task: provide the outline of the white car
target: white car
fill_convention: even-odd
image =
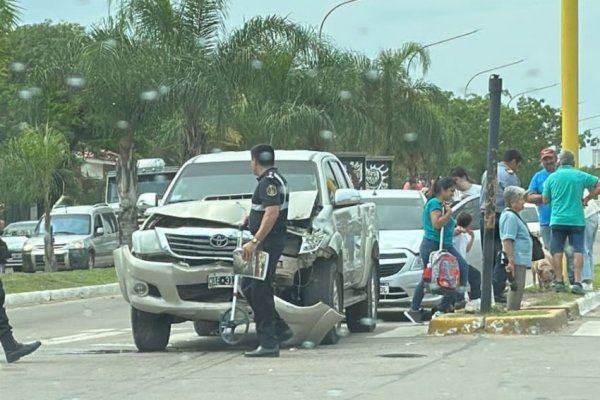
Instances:
[[[379,303],[380,309],[387,307],[409,307],[416,287],[421,280],[423,268],[423,263],[419,253],[419,249],[423,236],[422,222],[424,206],[426,199],[418,190],[381,190],[379,191],[361,191],[361,197],[364,202],[370,202],[375,204],[379,223],[380,269],[380,298]],[[437,296],[426,294],[422,304],[423,308],[433,308],[440,303],[442,296]]]
[[[6,243],[10,256],[6,261],[6,266],[11,267],[17,272],[22,270],[22,256],[23,246],[28,239],[28,237],[32,235],[39,221],[26,221],[11,223],[5,228],[2,234],[2,240]]]

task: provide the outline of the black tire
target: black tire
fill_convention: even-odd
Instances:
[[[313,265],[310,280],[303,290],[303,302],[305,306],[310,306],[316,304],[321,301],[343,314],[343,282],[341,276],[337,272],[335,260],[317,259]],[[340,337],[338,331],[339,325],[330,330],[320,344],[331,345],[338,343]]]
[[[169,341],[171,328],[171,321],[170,316],[153,314],[145,312],[132,308],[131,311],[131,320],[133,336],[135,344],[140,352],[150,352],[163,351],[167,346]]]
[[[199,321],[194,321],[194,328],[197,335],[201,337],[218,336],[219,334],[219,322],[202,320],[197,320]]]
[[[365,289],[367,299],[346,308],[346,318],[348,330],[353,333],[362,333],[374,331],[376,327],[378,302],[379,298],[379,277],[377,265],[377,260],[373,260],[373,265],[368,283]]]

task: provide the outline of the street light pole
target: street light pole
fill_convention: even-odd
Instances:
[[[510,99],[508,103],[507,102],[507,106],[510,106],[510,104],[514,99],[523,95],[526,94],[554,87],[559,85],[561,83],[556,83],[554,84],[545,86],[533,89],[518,93],[513,96],[510,96]]]
[[[321,39],[323,26],[329,16],[337,9],[347,4],[349,4],[357,1],[359,0],[347,0],[338,4],[328,11],[321,22],[318,33],[319,39]]]
[[[451,41],[471,35],[481,31],[481,29],[477,29],[472,31],[462,34],[445,39],[427,44],[419,48],[419,51],[433,46]],[[406,70],[410,72],[410,69],[411,63],[414,57],[416,56],[417,52],[414,52],[408,62]]]
[[[505,64],[495,67],[479,72],[470,78],[465,87],[464,94],[465,98],[467,96],[467,92],[469,84],[477,77],[486,73],[493,72],[497,70],[501,69],[518,64],[519,64],[525,61],[527,59],[523,59],[516,61],[506,64]]]

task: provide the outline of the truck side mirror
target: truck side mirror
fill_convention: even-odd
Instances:
[[[355,189],[339,189],[335,191],[335,193],[333,202],[333,206],[336,208],[356,205],[361,203],[361,197],[359,191]]]
[[[142,193],[138,198],[138,199],[136,204],[138,208],[149,208],[158,206],[158,201],[159,199],[157,194],[155,193]]]

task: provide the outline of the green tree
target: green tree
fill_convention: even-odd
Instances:
[[[45,271],[56,271],[56,265],[52,243],[53,243],[51,224],[52,197],[62,190],[63,181],[60,175],[60,171],[68,160],[69,150],[67,142],[64,136],[47,125],[45,127],[25,129],[20,136],[10,139],[4,151],[4,155],[0,160],[0,167],[2,171],[0,178],[0,191],[6,200],[16,202],[20,201],[42,203],[44,211],[45,229],[44,243],[45,247]]]

